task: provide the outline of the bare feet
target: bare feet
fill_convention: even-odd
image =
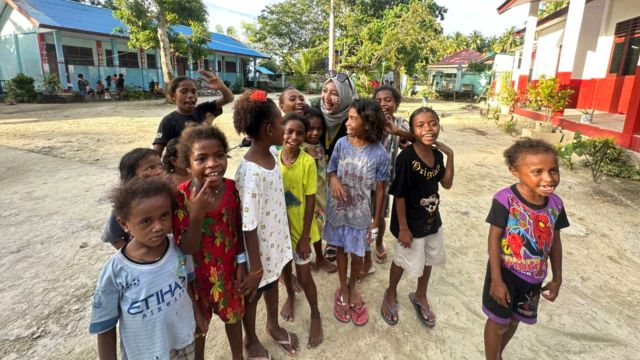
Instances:
[[[319,315],[315,317],[312,316],[311,319],[310,329],[308,343],[307,348],[311,349],[315,348],[320,345],[323,341],[323,332],[322,328],[321,319]]]
[[[245,337],[244,346],[244,347],[246,351],[247,358],[270,358],[270,355],[268,351],[264,348],[262,344],[258,341],[252,344],[248,344],[246,343],[246,339]]]
[[[292,286],[295,292],[298,293],[302,292],[303,290],[295,274],[292,274]],[[281,275],[279,279],[281,284],[286,285],[285,281],[284,276]]]
[[[333,273],[337,271],[337,267],[336,265],[331,263],[325,259],[323,258],[322,260],[316,263],[315,262],[315,266],[327,272],[328,273]]]
[[[289,332],[280,326],[279,328],[270,330],[267,328],[267,332],[280,347],[284,351],[290,356],[296,356],[299,349],[299,342],[298,337],[295,333]]]
[[[295,295],[289,295],[286,300],[284,304],[280,313],[281,316],[283,320],[291,322],[294,320],[294,305]]]

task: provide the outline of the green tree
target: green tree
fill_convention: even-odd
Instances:
[[[510,53],[514,51],[514,49],[522,44],[522,38],[515,35],[516,29],[513,25],[497,38],[497,40],[492,47],[492,50],[497,53]]]
[[[128,27],[129,48],[147,48],[160,47],[160,60],[166,86],[173,78],[173,68],[170,60],[172,52],[177,55],[199,59],[206,54],[206,46],[210,39],[210,34],[207,28],[207,10],[201,0],[182,1],[178,0],[113,0],[117,8],[113,14]],[[171,28],[176,25],[183,25],[190,26],[192,31],[191,35],[182,35]],[[119,32],[124,33],[124,29],[114,29]]]
[[[237,29],[233,26],[228,26],[226,30],[226,35],[230,36],[231,37],[237,37],[238,31],[237,33]]]
[[[540,19],[558,11],[559,10],[564,8],[568,6],[569,0],[564,0],[566,1],[554,1],[546,2],[542,3],[539,9],[537,17]]]
[[[300,51],[319,47],[326,43],[328,34],[329,0],[285,0],[285,1],[267,6],[253,23],[244,23],[242,30],[251,44],[262,51],[284,62],[286,67],[291,68],[286,59],[294,59]]]
[[[222,25],[220,24],[216,24],[214,28],[214,30],[215,32],[220,34],[224,34],[224,29]]]
[[[469,48],[479,52],[483,52],[485,47],[485,39],[481,32],[477,31],[479,30],[474,30],[469,34],[467,38],[468,40],[468,44]]]

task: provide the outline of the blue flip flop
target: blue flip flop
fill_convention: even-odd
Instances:
[[[425,307],[417,301],[416,296],[415,298],[415,293],[410,293],[409,298],[415,309],[417,314],[418,319],[426,326],[430,327],[434,327],[436,323],[436,320],[429,320],[429,317],[434,316],[434,314],[429,305],[425,309]],[[426,319],[423,314],[423,309],[425,314],[428,314]]]
[[[392,326],[397,324],[399,320],[398,311],[398,305],[397,300],[395,306],[391,307],[386,300],[388,291],[388,289],[385,289],[383,300],[383,306],[385,306],[390,314],[394,317],[395,317],[395,320],[387,318],[382,308],[381,309],[381,315],[383,319],[387,324],[392,325]]]

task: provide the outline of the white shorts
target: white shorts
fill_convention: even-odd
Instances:
[[[292,251],[293,260],[294,264],[299,265],[304,265],[309,263],[313,260],[312,259],[311,253],[307,259],[304,259],[299,256],[295,250]]]
[[[414,238],[409,248],[405,248],[397,241],[395,247],[395,251],[394,264],[402,268],[411,275],[417,277],[421,277],[426,266],[443,266],[446,262],[446,251],[444,241],[443,229],[441,227],[437,233],[420,238]]]

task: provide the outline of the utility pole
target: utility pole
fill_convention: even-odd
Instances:
[[[334,0],[331,0],[330,18],[329,23],[330,28],[329,31],[329,37],[328,69],[330,71],[335,69],[335,54],[334,49],[335,31],[334,20],[335,22],[334,15]]]

